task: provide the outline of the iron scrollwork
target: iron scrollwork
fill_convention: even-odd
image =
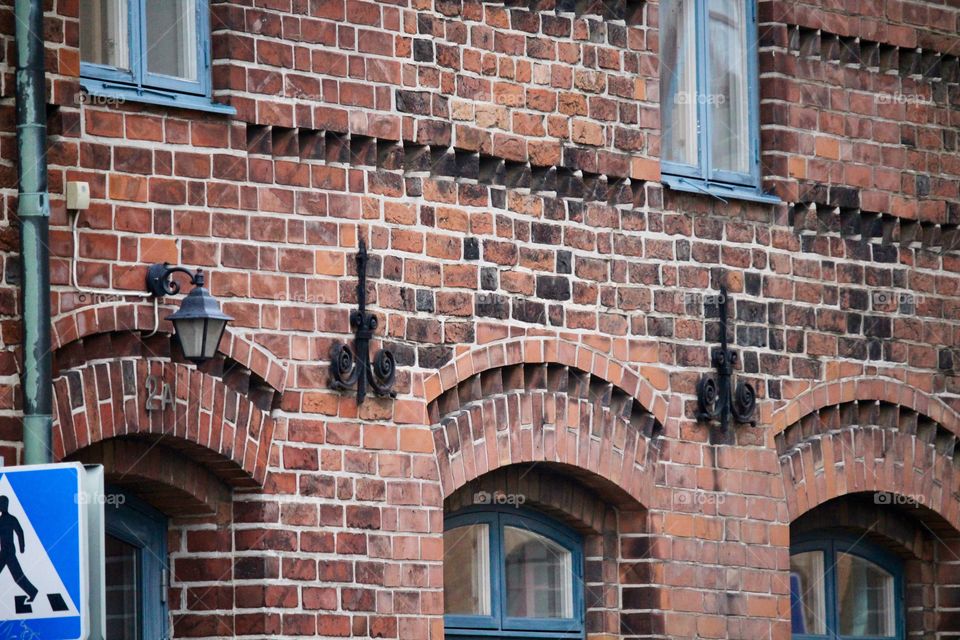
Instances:
[[[387,348],[379,349],[371,362],[369,350],[369,343],[379,325],[376,316],[366,311],[366,276],[368,257],[365,241],[360,240],[356,261],[358,277],[357,292],[358,308],[350,313],[350,324],[355,334],[353,346],[337,341],[331,346],[330,359],[330,387],[336,390],[345,390],[356,386],[357,404],[362,404],[366,396],[368,386],[376,395],[395,397],[397,392],[392,389],[396,376],[396,364],[394,354]]]
[[[180,293],[181,287],[180,283],[173,279],[172,275],[176,273],[182,273],[187,275],[191,284],[202,288],[205,284],[204,274],[200,269],[193,271],[183,266],[172,266],[167,262],[160,264],[155,264],[149,267],[146,282],[148,291],[155,297],[174,296]]]
[[[721,442],[729,442],[731,438],[729,429],[731,418],[738,423],[756,424],[755,416],[757,403],[756,392],[752,385],[743,381],[737,381],[735,387],[731,388],[734,367],[738,360],[737,352],[729,348],[727,339],[728,297],[726,286],[721,286],[718,303],[720,324],[720,346],[712,351],[711,362],[717,373],[703,375],[697,385],[697,398],[698,404],[697,419],[701,421],[719,421],[719,432],[717,440]]]

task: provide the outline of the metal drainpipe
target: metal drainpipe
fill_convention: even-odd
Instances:
[[[51,462],[52,385],[50,299],[48,234],[50,210],[47,188],[46,133],[46,113],[43,28],[43,0],[15,0],[15,30],[17,57],[16,76],[16,115],[19,185],[17,212],[20,224],[20,244],[23,332],[23,367],[21,377],[23,400],[24,462],[30,465]]]

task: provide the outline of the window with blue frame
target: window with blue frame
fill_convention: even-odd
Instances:
[[[105,542],[106,616],[106,637],[112,640],[145,640],[166,637],[167,554],[166,519],[162,514],[143,502],[125,493],[109,491],[105,508],[106,529]]]
[[[121,99],[233,113],[232,107],[214,104],[211,100],[209,12],[208,0],[80,0],[80,23],[81,84],[88,93]]]
[[[760,190],[758,91],[755,0],[663,0],[660,12],[661,168],[664,183],[674,189],[750,199],[776,201],[776,197],[764,195]]]
[[[905,638],[902,562],[899,558],[861,538],[838,533],[803,537],[791,543],[790,572],[791,621],[793,639],[815,640],[826,638],[833,640],[849,640],[865,638]]]
[[[445,633],[447,637],[468,638],[582,638],[584,633],[583,570],[582,540],[578,534],[560,524],[533,511],[507,507],[463,510],[445,519],[444,562]]]

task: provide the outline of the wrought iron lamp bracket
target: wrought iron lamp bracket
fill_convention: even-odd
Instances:
[[[720,336],[720,345],[712,350],[711,363],[717,372],[703,375],[697,385],[697,394],[698,408],[696,416],[698,421],[719,423],[719,429],[713,432],[714,442],[720,444],[732,443],[732,434],[730,430],[731,418],[736,423],[756,425],[756,392],[751,384],[738,380],[735,387],[732,383],[734,369],[738,361],[738,353],[727,346],[727,303],[728,297],[726,287],[721,287],[719,300]]]
[[[368,257],[365,242],[361,239],[356,259],[358,277],[357,292],[358,308],[350,313],[350,324],[355,334],[352,346],[340,341],[335,342],[331,347],[330,356],[330,387],[335,390],[346,390],[356,386],[357,404],[362,404],[367,394],[368,387],[375,395],[395,397],[397,392],[393,388],[396,376],[395,355],[387,348],[379,349],[371,362],[369,350],[369,344],[374,335],[378,325],[376,316],[366,311],[366,276]]]
[[[151,295],[155,297],[173,296],[179,294],[182,285],[172,278],[173,273],[182,273],[188,275],[190,284],[200,287],[204,286],[205,279],[201,268],[194,271],[182,266],[172,266],[168,263],[152,264],[148,269],[146,280],[146,286]]]

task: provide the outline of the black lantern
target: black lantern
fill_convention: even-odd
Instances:
[[[175,333],[185,357],[195,363],[200,364],[214,357],[227,323],[234,318],[223,313],[217,301],[204,286],[204,276],[201,269],[194,273],[183,267],[172,267],[165,263],[152,265],[148,271],[147,280],[147,289],[155,296],[176,295],[180,290],[180,285],[171,277],[174,272],[186,273],[194,287],[184,299],[179,309],[167,317],[174,325]]]

